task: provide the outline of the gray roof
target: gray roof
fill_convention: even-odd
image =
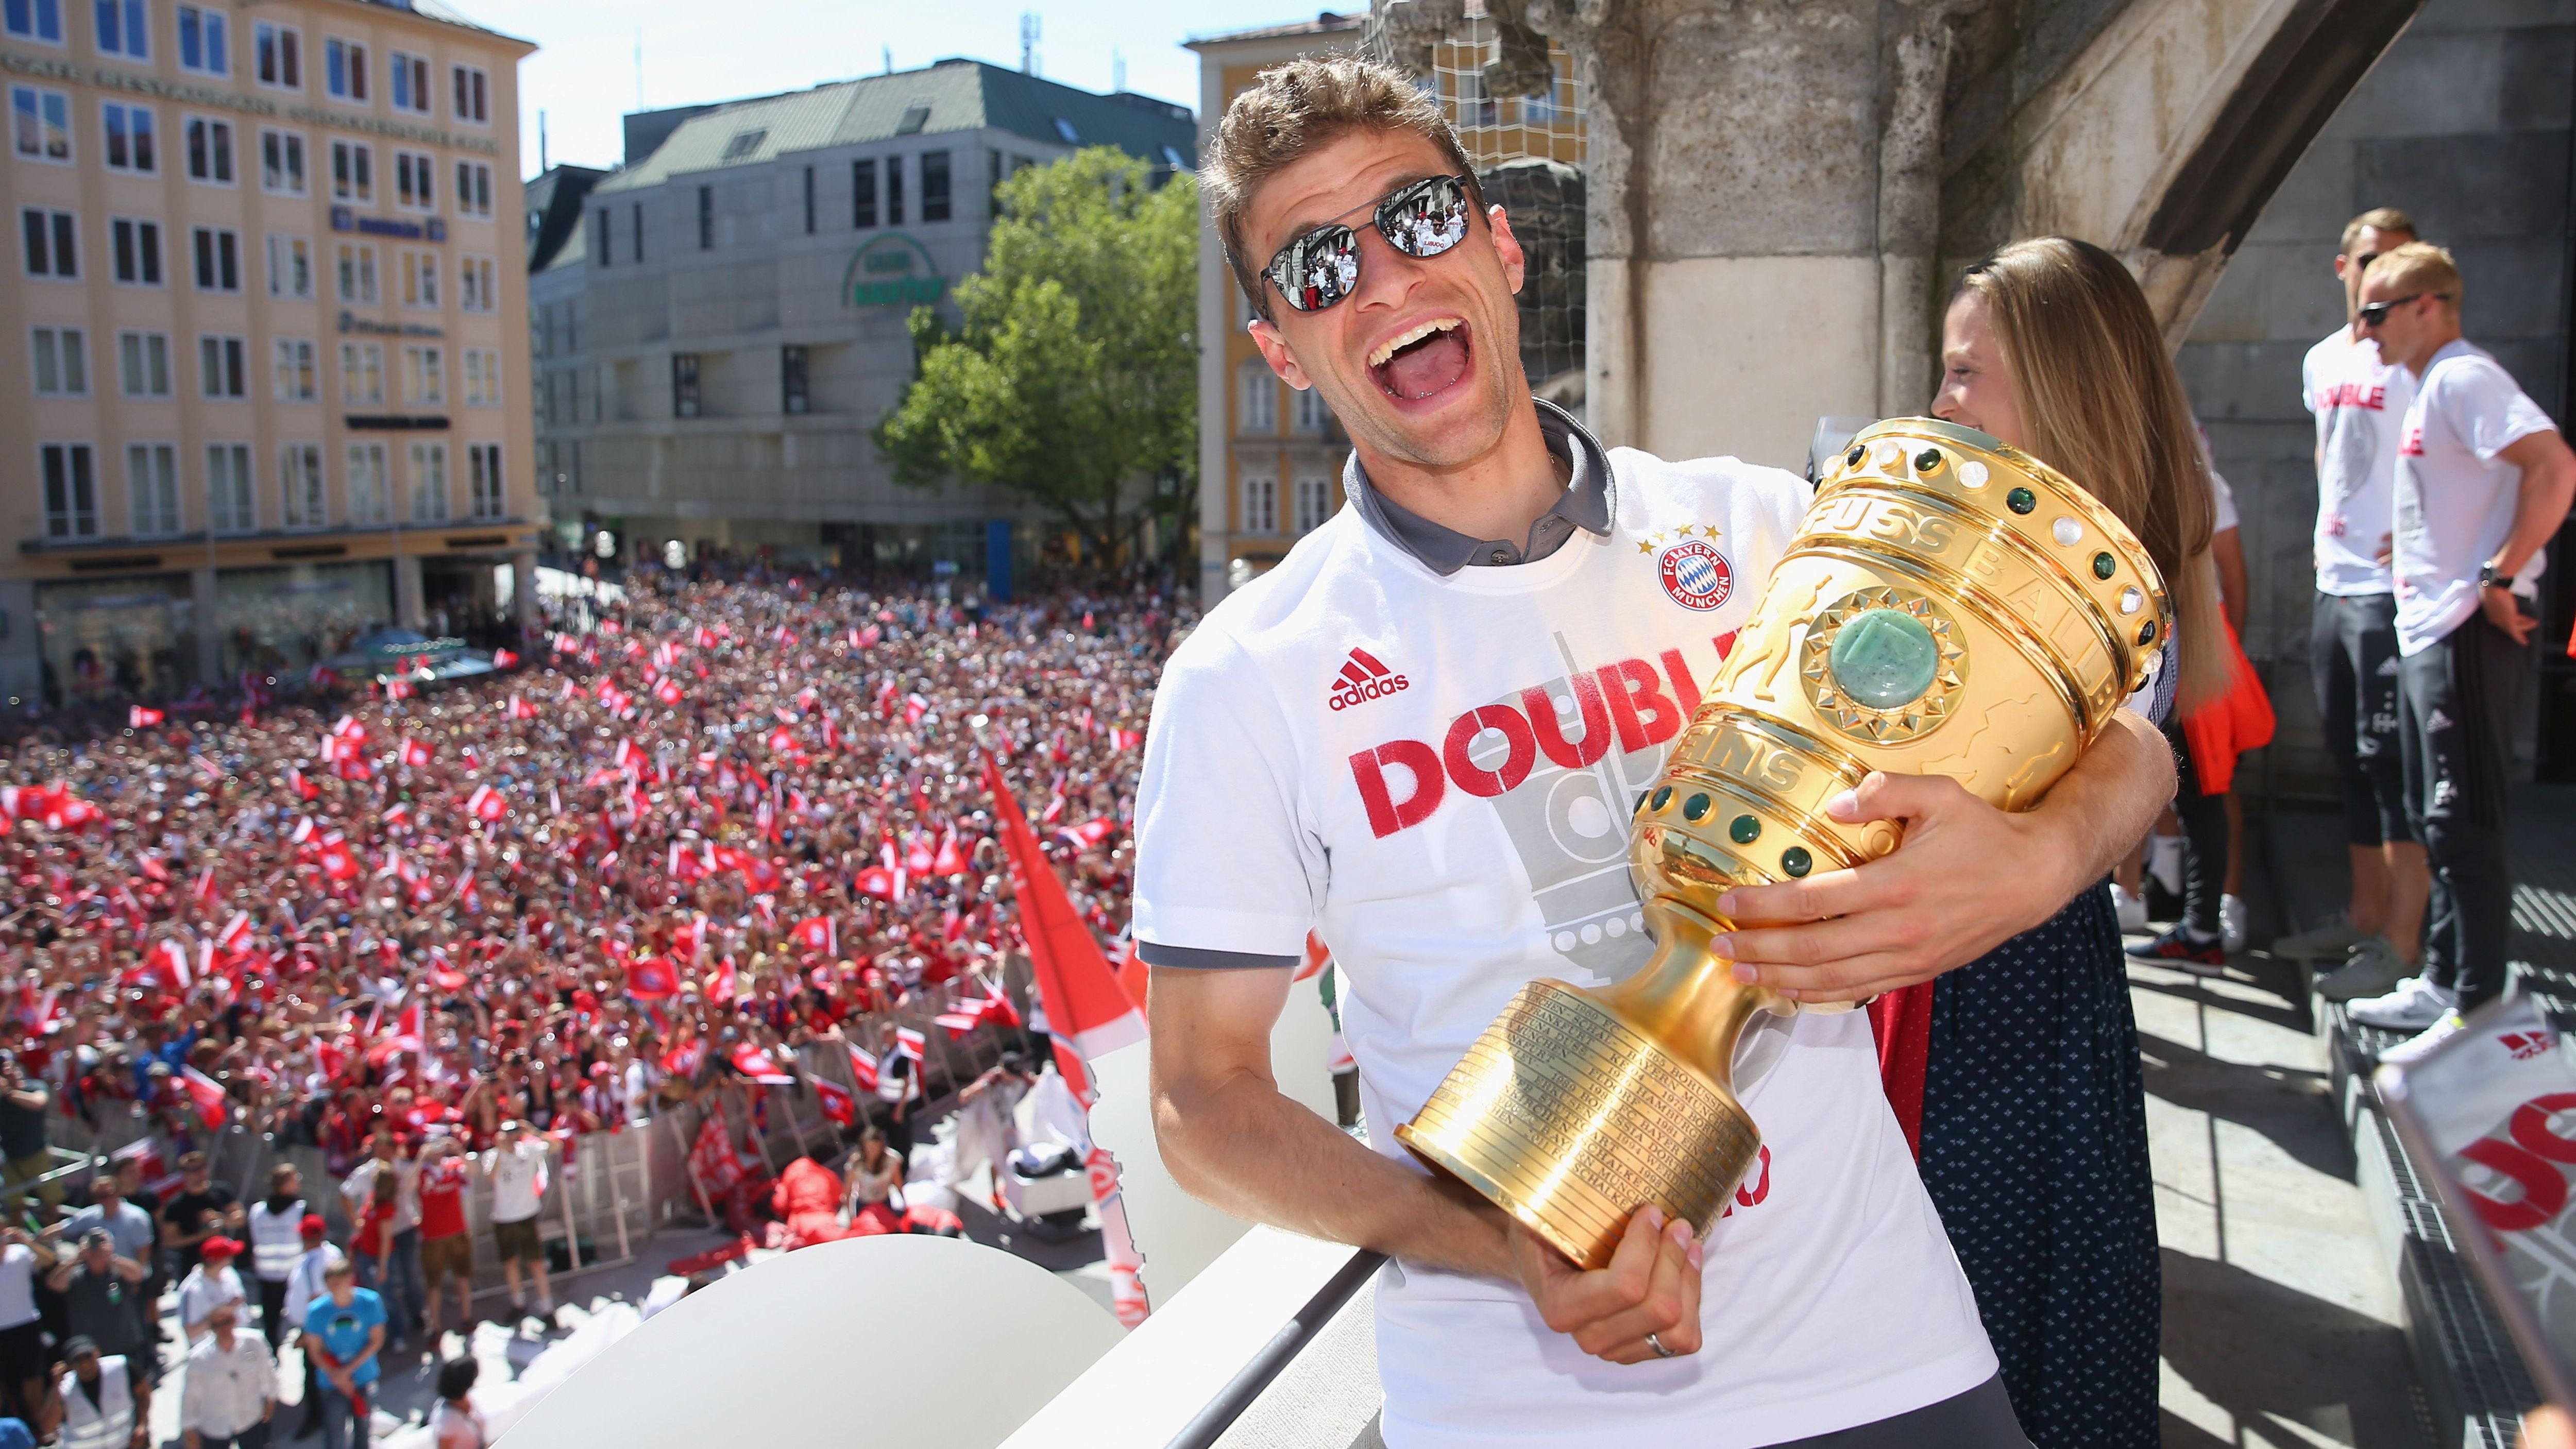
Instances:
[[[1193,35],[1183,42],[1184,48],[1195,49],[1205,45],[1309,35],[1336,34],[1357,30],[1366,19],[1366,12],[1340,13],[1327,10],[1319,12],[1314,19],[1227,32]]]
[[[443,0],[357,0],[357,2],[416,14],[424,18],[512,40],[520,40],[473,20]]]
[[[972,60],[950,60],[922,69],[829,84],[810,90],[737,102],[685,121],[644,160],[598,184],[604,194],[658,185],[676,174],[767,163],[784,154],[891,139],[902,133],[934,134],[994,128],[1057,147],[1068,144],[1054,123],[1060,117],[1073,128],[1076,145],[1113,145],[1160,164],[1167,146],[1195,166],[1196,122],[1185,109],[1137,96],[1105,96]]]

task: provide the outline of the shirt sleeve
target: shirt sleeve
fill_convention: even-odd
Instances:
[[[1247,959],[1162,960],[1161,964],[1267,966],[1301,956],[1327,881],[1322,843],[1303,812],[1295,744],[1277,699],[1254,657],[1231,638],[1204,624],[1172,658],[1156,695],[1137,797],[1139,852],[1132,914],[1136,936],[1149,964],[1164,946]]]
[[[2500,452],[2526,436],[2554,429],[2554,423],[2520,388],[2501,366],[2481,358],[2479,367],[2447,369],[2433,401],[2460,442],[2474,451],[2481,461],[2492,462]]]

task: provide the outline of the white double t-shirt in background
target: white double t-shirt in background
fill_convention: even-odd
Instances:
[[[2391,573],[2377,553],[2392,531],[2392,488],[2403,418],[2415,391],[2414,377],[2402,366],[2385,363],[2373,338],[2354,339],[2349,328],[2339,328],[2308,350],[2302,368],[2303,402],[2316,418],[2319,500],[2313,548],[2319,592],[2346,597],[2391,592]]]
[[[2504,447],[2556,426],[2491,355],[2462,338],[2440,348],[2425,368],[2405,417],[2396,472],[2394,558],[2396,624],[2401,654],[2412,656],[2441,640],[2480,610],[2478,571],[2505,545],[2519,499],[2520,468],[2497,457]],[[2513,592],[2534,599],[2546,549],[2536,550],[2512,582]]]
[[[1582,532],[1536,563],[1435,574],[1348,507],[1302,541],[1271,573],[1224,601],[1172,657],[1157,695],[1140,788],[1136,935],[1159,946],[1293,958],[1317,930],[1348,985],[1340,1008],[1376,1150],[1420,1169],[1393,1138],[1521,985],[1541,976],[1594,986],[1632,973],[1651,950],[1626,862],[1627,821],[1803,517],[1808,493],[1795,476],[1722,458],[1675,464],[1623,449],[1613,454],[1609,535]],[[1776,1062],[1743,1095],[1766,1146],[1705,1254],[1702,1352],[1665,1362],[1612,1366],[1547,1328],[1518,1285],[1414,1268],[1390,1269],[1377,1296],[1384,1439],[1392,1446],[1691,1444],[1706,1449],[1749,1449],[1881,1420],[1969,1391],[1997,1371],[1966,1283],[1884,1096],[1868,1021],[1857,1012],[1794,1017]]]

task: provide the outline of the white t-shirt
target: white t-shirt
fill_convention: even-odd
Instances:
[[[2527,436],[2556,426],[2490,355],[2463,339],[2440,348],[2424,371],[2405,417],[2395,484],[2394,571],[2400,653],[2412,656],[2442,639],[2480,610],[2477,573],[2506,542],[2517,506],[2521,469],[2496,457],[2505,448]],[[2513,581],[2513,592],[2535,599],[2546,551],[2537,549]]]
[[[508,1149],[495,1148],[491,1221],[498,1223],[516,1223],[535,1217],[541,1208],[539,1184],[548,1150],[544,1141],[531,1137],[522,1139]]]
[[[1802,519],[1809,495],[1795,476],[1722,458],[1672,464],[1624,449],[1613,454],[1612,531],[1580,532],[1544,560],[1438,576],[1347,508],[1301,541],[1271,573],[1223,601],[1173,656],[1157,693],[1138,799],[1137,936],[1156,945],[1294,959],[1318,930],[1343,975],[1342,1018],[1378,1151],[1420,1170],[1389,1129],[1410,1119],[1519,987],[1542,976],[1593,986],[1630,974],[1651,951],[1626,862],[1626,821]],[[1970,1292],[1884,1097],[1869,1024],[1858,1012],[1781,1022],[1777,1063],[1741,1094],[1767,1149],[1706,1252],[1701,1353],[1635,1367],[1604,1364],[1545,1326],[1518,1285],[1415,1268],[1389,1270],[1377,1296],[1384,1439],[1391,1446],[1692,1444],[1707,1449],[1773,1444],[1876,1421],[1973,1389],[1997,1369]]]
[[[40,1315],[33,1296],[32,1280],[36,1256],[31,1248],[21,1243],[12,1243],[0,1252],[0,1329],[12,1328],[38,1319]]]
[[[2316,418],[2319,507],[2313,542],[2318,590],[2331,595],[2348,596],[2388,593],[2393,588],[2389,569],[2378,561],[2377,550],[2391,533],[2392,487],[2402,419],[2415,392],[2415,378],[2403,367],[2382,362],[2375,339],[2356,339],[2343,327],[2311,347],[2303,362],[2303,402]]]

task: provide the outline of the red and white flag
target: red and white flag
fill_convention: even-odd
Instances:
[[[821,1111],[825,1118],[838,1126],[847,1127],[854,1125],[856,1120],[855,1104],[851,1092],[830,1078],[818,1078],[814,1083]]]
[[[860,1090],[874,1092],[880,1081],[878,1063],[874,1057],[854,1044],[848,1044],[847,1048],[854,1081]]]
[[[669,706],[676,706],[682,703],[685,694],[672,676],[664,676],[653,688],[652,693],[659,702]]]
[[[226,1094],[222,1086],[204,1075],[194,1067],[182,1064],[179,1082],[194,1106],[203,1125],[210,1130],[221,1128],[227,1120],[228,1112]]]
[[[465,806],[477,819],[487,823],[498,821],[507,813],[506,798],[488,784],[479,784],[469,796]]]
[[[497,649],[493,652],[492,661],[495,668],[504,670],[514,667],[521,658],[516,652],[506,649]]]
[[[895,1054],[907,1057],[917,1063],[924,1062],[927,1042],[926,1034],[910,1028],[898,1028],[895,1033]]]
[[[793,929],[792,935],[806,949],[829,955],[837,955],[837,932],[835,922],[829,917],[813,917],[800,922]]]
[[[289,766],[286,772],[286,778],[289,785],[301,799],[309,801],[319,796],[319,788],[308,779],[299,766]]]
[[[253,933],[251,917],[245,912],[236,912],[214,938],[214,946],[228,956],[237,955],[249,949]]]
[[[633,962],[627,970],[627,992],[631,997],[647,1001],[663,999],[676,995],[680,985],[676,971],[669,963],[653,958],[646,958]]]
[[[1005,851],[1039,993],[1051,1032],[1070,1041],[1085,1061],[1145,1038],[1145,1018],[1114,975],[1091,929],[1073,905],[1062,882],[1044,856],[1015,798],[989,755],[983,763],[1000,818]]]
[[[129,708],[129,728],[145,728],[161,724],[166,717],[164,711],[137,705]]]
[[[508,718],[515,720],[530,720],[538,717],[538,710],[522,696],[513,695],[508,702]]]
[[[405,739],[400,748],[400,763],[409,768],[423,768],[431,763],[433,756],[430,747],[424,742],[414,739]]]
[[[186,947],[176,938],[164,937],[155,946],[151,955],[172,977],[181,989],[192,985],[193,975]]]

